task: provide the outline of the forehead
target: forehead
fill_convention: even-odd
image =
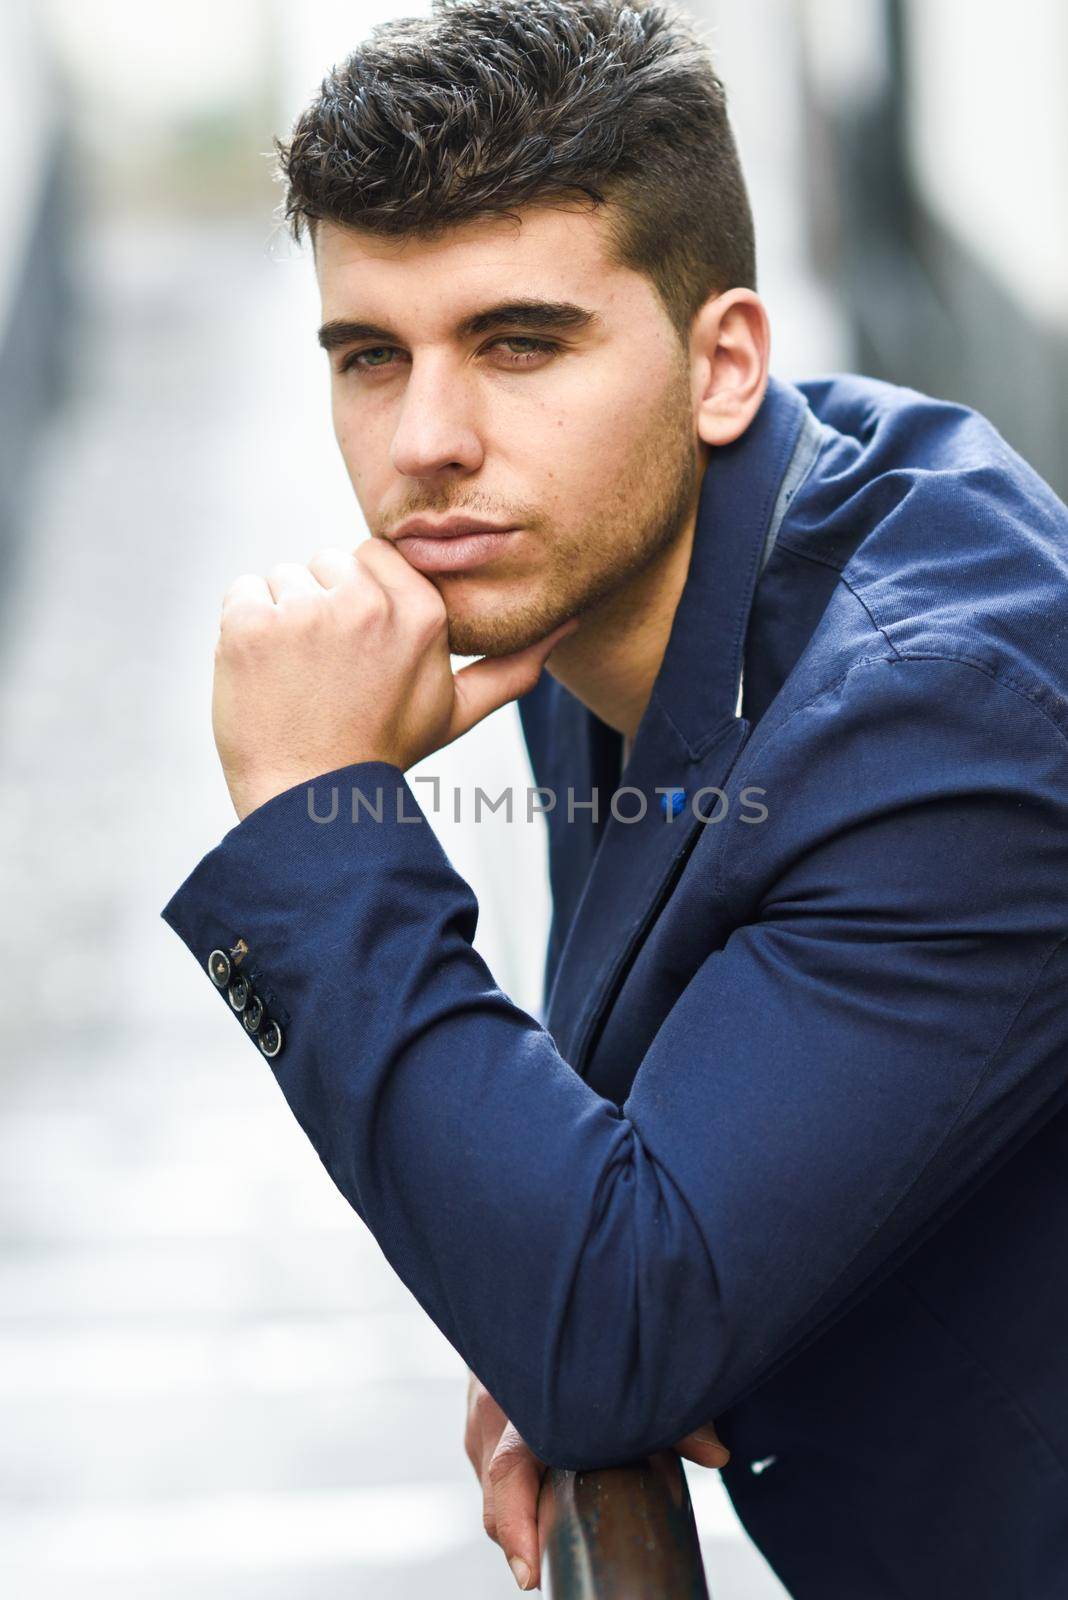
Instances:
[[[609,314],[613,308],[647,308],[655,293],[646,277],[614,261],[603,208],[519,207],[513,216],[479,218],[456,225],[434,237],[387,238],[326,222],[318,224],[315,263],[324,314],[401,315],[406,310],[453,319],[490,301],[528,297],[576,302]]]

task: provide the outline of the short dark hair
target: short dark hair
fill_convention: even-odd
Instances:
[[[321,220],[385,235],[433,235],[476,216],[511,215],[519,205],[569,199],[609,204],[607,215],[616,260],[651,279],[682,337],[707,296],[736,286],[757,287],[751,211],[721,82],[693,20],[670,5],[632,0],[435,0],[430,17],[394,19],[376,27],[350,57],[330,71],[286,142],[275,140],[280,175],[288,184],[283,214],[297,242]]]

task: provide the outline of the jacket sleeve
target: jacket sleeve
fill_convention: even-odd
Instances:
[[[450,864],[399,769],[381,762],[347,766],[272,798],[228,832],[179,888],[161,914],[200,961],[244,938],[252,980],[284,1019],[285,1046],[269,1065],[329,1173],[411,1291],[543,1460],[572,1469],[606,1465],[665,1447],[733,1404],[844,1310],[1066,1099],[1067,764],[1061,732],[1035,702],[964,661],[902,659],[863,662],[745,751],[731,785],[762,784],[769,817],[699,845],[689,866],[738,916],[723,947],[710,949],[655,1035],[622,1108],[596,1094],[561,1057],[550,1034],[503,993],[472,946],[478,903]],[[380,788],[382,820],[348,803],[355,788],[372,805]]]

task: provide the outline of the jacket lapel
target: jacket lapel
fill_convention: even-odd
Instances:
[[[696,810],[713,817],[719,806],[717,795],[700,790],[721,788],[750,730],[746,720],[735,715],[748,620],[773,507],[801,427],[806,402],[794,387],[772,380],[762,407],[741,440],[715,451],[703,478],[689,569],[664,656],[624,774],[618,776],[622,739],[557,684],[551,775],[545,781],[557,789],[557,811],[551,833],[555,936],[566,930],[561,948],[550,952],[552,979],[544,1020],[563,1056],[585,1076],[603,1020],[618,988],[704,826]],[[572,823],[560,815],[569,783],[578,801],[599,789],[600,821],[580,811]],[[685,797],[677,814],[660,789],[682,791]],[[572,910],[558,902],[578,895]]]

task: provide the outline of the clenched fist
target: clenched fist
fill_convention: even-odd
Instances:
[[[438,589],[386,540],[371,537],[352,551],[322,547],[306,565],[282,563],[265,577],[248,574],[236,578],[224,595],[216,652],[212,713],[214,737],[228,787],[239,819],[287,788],[351,763],[372,760],[393,763],[403,771],[467,731],[495,709],[533,688],[554,644],[578,625],[574,618],[528,648],[503,658],[481,660],[452,673],[446,608]]]

